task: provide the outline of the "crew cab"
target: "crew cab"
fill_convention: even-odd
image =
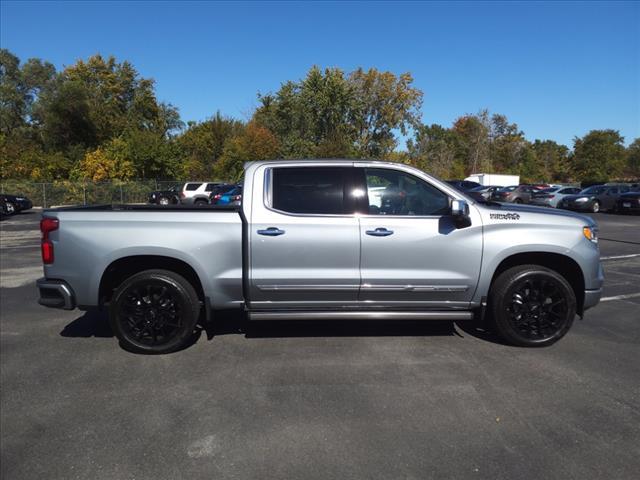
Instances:
[[[332,160],[268,161],[246,164],[242,205],[205,207],[137,205],[73,207],[45,210],[41,223],[44,277],[37,282],[42,306],[70,309],[107,308],[113,331],[126,349],[160,354],[181,348],[189,342],[199,322],[215,321],[218,310],[242,309],[250,321],[298,319],[394,319],[463,321],[486,318],[506,341],[519,346],[545,346],[565,336],[575,317],[599,302],[603,283],[595,222],[576,213],[537,207],[483,202],[469,197],[457,189],[408,165],[374,161]]]

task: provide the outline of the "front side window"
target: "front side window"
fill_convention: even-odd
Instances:
[[[436,188],[416,177],[400,171],[388,169],[374,169],[366,169],[366,181],[369,204],[369,214],[376,215],[427,216],[444,215],[449,212],[449,200],[448,196]]]
[[[272,169],[272,195],[271,206],[276,209],[287,213],[304,214],[348,214],[345,198],[345,191],[347,187],[350,167],[283,167]]]

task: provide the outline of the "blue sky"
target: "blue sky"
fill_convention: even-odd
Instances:
[[[424,91],[423,122],[450,125],[458,116],[485,108],[509,116],[530,138],[552,139],[571,146],[573,137],[583,135],[591,129],[611,128],[620,130],[628,143],[640,134],[640,2],[593,2],[421,3],[417,2],[227,3],[187,2],[1,2],[0,44],[22,58],[37,57],[49,60],[59,68],[96,53],[130,60],[143,76],[155,78],[158,97],[179,107],[183,120],[202,120],[217,111],[246,120],[257,105],[256,92],[275,91],[284,80],[301,78],[312,65],[339,67],[348,71],[360,66],[413,74],[416,86]]]

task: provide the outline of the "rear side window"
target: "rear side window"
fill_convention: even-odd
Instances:
[[[290,213],[303,214],[346,214],[345,199],[345,191],[349,167],[295,167],[293,168],[273,168],[272,173],[272,207],[278,210]]]
[[[187,183],[185,187],[185,190],[188,191],[194,191],[198,189],[202,184],[203,183]]]

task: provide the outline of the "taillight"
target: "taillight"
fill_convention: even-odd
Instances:
[[[51,264],[54,260],[54,247],[52,242],[49,238],[49,233],[58,229],[59,227],[59,220],[54,218],[45,217],[41,219],[40,226],[41,234],[42,232],[41,247],[42,259],[44,264]]]
[[[549,194],[548,196],[547,194],[547,198],[551,199],[555,197],[555,195],[551,194]]]
[[[181,198],[185,198],[185,194],[184,192],[180,192],[180,196]]]
[[[220,199],[222,195],[220,194],[216,194],[215,196],[214,194],[214,199],[218,200]]]
[[[237,195],[233,197],[234,202],[235,201],[237,201],[241,200],[242,196],[241,195]]]

